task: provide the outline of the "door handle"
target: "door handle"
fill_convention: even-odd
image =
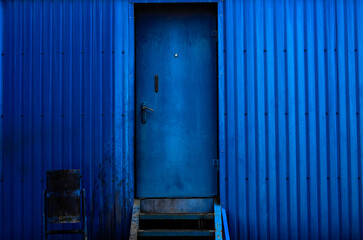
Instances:
[[[142,124],[145,124],[146,122],[146,111],[148,110],[152,112],[154,112],[154,110],[153,109],[146,106],[145,103],[142,103],[141,106],[141,120]]]

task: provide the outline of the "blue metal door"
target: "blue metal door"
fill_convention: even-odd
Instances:
[[[148,4],[146,5],[137,5],[135,9],[136,67],[136,179],[137,197],[149,198],[156,197],[174,198],[193,197],[212,197],[217,195],[217,169],[214,165],[214,160],[218,158],[217,95],[217,19],[215,5]]]

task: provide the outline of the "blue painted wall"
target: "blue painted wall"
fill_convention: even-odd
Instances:
[[[127,162],[129,142],[125,130],[126,119],[125,108],[127,99],[121,97],[125,84],[123,79],[127,78],[128,53],[127,42],[128,1],[10,1],[2,2],[1,7],[3,29],[0,61],[3,67],[1,89],[3,93],[1,109],[2,151],[0,156],[2,166],[0,188],[0,239],[41,239],[42,225],[42,191],[45,186],[45,170],[67,168],[81,168],[82,182],[86,190],[87,203],[88,231],[92,239],[108,239],[126,237],[129,231],[129,217],[131,213],[133,193],[133,166]]]
[[[291,0],[238,1],[224,0],[226,81],[226,162],[222,164],[221,200],[228,213],[231,239],[324,238],[363,239],[363,155],[362,151],[363,75],[363,1],[357,0]],[[128,92],[132,75],[127,71],[133,60],[129,58],[128,1],[117,0],[91,1],[77,0],[57,1],[3,1],[0,6],[0,34],[0,112],[0,239],[40,239],[42,229],[41,192],[45,185],[45,173],[46,169],[81,168],[87,195],[88,228],[92,239],[127,238],[133,193],[132,135],[127,125],[133,120]]]
[[[224,174],[225,180],[225,193],[222,197],[228,213],[232,239],[259,238],[300,239],[354,239],[363,238],[363,156],[362,152],[363,118],[363,1],[358,0],[274,1],[245,1],[225,1],[227,105],[227,162]]]

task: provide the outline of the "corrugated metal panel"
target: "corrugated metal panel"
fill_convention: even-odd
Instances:
[[[80,168],[82,172],[82,183],[86,189],[88,226],[89,234],[93,239],[105,239],[125,237],[129,231],[129,217],[131,213],[133,193],[132,166],[126,161],[124,148],[128,147],[127,138],[123,130],[127,116],[123,116],[125,101],[121,95],[127,73],[128,52],[127,45],[128,1],[80,1],[3,1],[4,45],[1,60],[4,65],[3,79],[4,107],[1,113],[4,133],[2,154],[4,170],[0,185],[1,208],[0,213],[0,239],[41,239],[42,227],[42,191],[45,186],[45,174],[47,169]]]
[[[357,238],[363,236],[362,134],[363,80],[363,20],[363,2],[359,0],[290,1],[254,0],[235,1],[225,0],[226,83],[227,108],[226,141],[226,177],[221,198],[228,213],[231,239],[256,238]],[[45,185],[45,173],[46,169],[81,168],[87,195],[89,230],[92,239],[123,238],[127,235],[133,195],[133,166],[129,161],[132,157],[132,138],[127,126],[133,119],[129,104],[132,100],[128,94],[131,77],[128,70],[134,60],[129,57],[128,1],[93,1],[74,0],[70,1],[4,1],[0,6],[0,32],[1,68],[0,109],[1,113],[0,144],[0,239],[40,239],[42,228],[41,192]]]
[[[362,145],[363,67],[363,1],[337,1],[333,0],[317,1],[258,1],[225,1],[227,66],[227,150],[226,185],[226,196],[222,196],[229,215],[230,231],[233,239],[299,238],[328,239],[326,238],[357,239],[363,237]]]

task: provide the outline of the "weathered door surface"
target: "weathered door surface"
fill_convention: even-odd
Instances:
[[[217,195],[217,169],[213,164],[218,157],[217,98],[217,41],[216,37],[217,29],[216,9],[214,5],[149,4],[135,6],[136,70],[136,192],[136,196],[142,198],[163,197],[168,198],[199,197],[212,197]]]

